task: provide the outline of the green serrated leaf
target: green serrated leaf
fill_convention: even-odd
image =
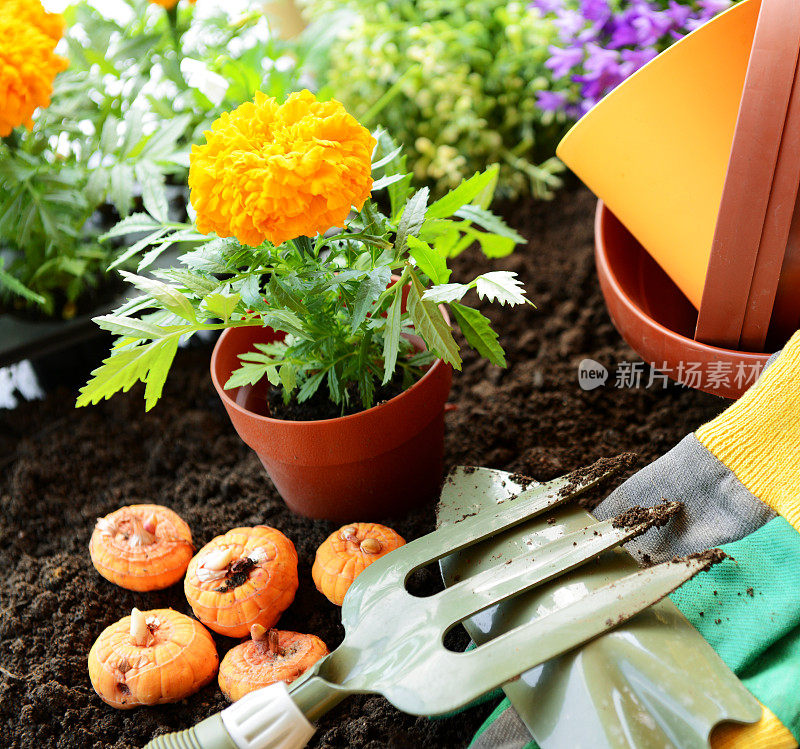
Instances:
[[[399,174],[392,175],[387,175],[373,182],[372,191],[376,191],[384,188],[399,182],[405,178],[405,175]]]
[[[495,258],[506,257],[514,251],[515,241],[511,238],[494,234],[479,231],[471,227],[467,227],[465,239],[468,245],[473,240],[477,240],[484,255],[488,258]],[[456,247],[451,251],[451,255],[456,254],[466,247]]]
[[[113,115],[109,115],[104,122],[101,131],[99,146],[101,151],[105,154],[112,154],[116,149],[118,142],[118,129],[119,121]]]
[[[374,376],[370,366],[371,342],[372,334],[367,332],[362,339],[359,349],[357,363],[358,381],[359,391],[364,408],[371,408],[374,396]]]
[[[203,307],[212,315],[220,319],[224,322],[228,322],[231,315],[238,305],[241,299],[241,295],[237,293],[214,293],[205,297],[203,301]]]
[[[331,400],[337,403],[341,403],[343,399],[343,392],[342,392],[338,375],[336,371],[336,366],[334,365],[327,370],[327,379],[328,389]]]
[[[128,235],[128,234],[154,230],[160,228],[158,223],[150,216],[144,213],[135,213],[121,220],[110,230],[99,237],[100,241],[104,241],[111,238]]]
[[[289,310],[283,309],[273,309],[271,308],[260,313],[261,318],[265,324],[277,330],[297,336],[304,337],[306,333],[302,322],[294,313]]]
[[[505,271],[494,271],[480,275],[475,280],[476,291],[481,299],[487,298],[490,302],[496,301],[503,305],[507,303],[511,306],[528,303],[521,281],[517,278],[515,272]]]
[[[0,257],[0,284],[13,293],[43,307],[48,303],[45,297],[31,290],[15,277],[3,269],[3,259]]]
[[[498,334],[491,328],[490,321],[478,310],[453,302],[449,306],[456,319],[463,334],[469,344],[480,354],[494,364],[501,367],[506,367],[506,362],[504,352],[498,341]]]
[[[203,244],[195,250],[182,255],[177,259],[187,267],[212,273],[225,273],[230,271],[226,262],[226,252],[233,250],[240,245],[235,238],[217,238]]]
[[[388,383],[391,379],[395,369],[399,348],[399,342],[401,330],[402,306],[402,288],[399,283],[393,289],[394,296],[388,310],[384,330],[384,346],[383,350],[384,370],[382,384]]]
[[[500,172],[500,168],[498,164],[493,164],[485,170],[485,173],[490,175],[490,179],[481,191],[470,203],[480,208],[488,210],[493,200],[499,179]]]
[[[442,359],[457,369],[461,369],[461,359],[458,345],[453,338],[452,331],[437,304],[423,299],[424,287],[414,271],[409,271],[410,282],[407,303],[407,308],[414,325],[415,331],[423,338],[429,349]]]
[[[301,298],[280,279],[277,275],[273,275],[270,279],[266,288],[280,307],[285,307],[299,315],[304,315],[308,314],[308,310]]]
[[[224,385],[224,389],[229,389],[249,385],[253,385],[260,381],[266,375],[267,363],[246,363],[241,367],[233,371],[230,377]]]
[[[475,200],[485,201],[484,190],[496,180],[495,167],[491,167],[485,171],[477,173],[470,178],[461,182],[456,188],[429,206],[427,214],[429,218],[448,218],[456,213],[459,209]]]
[[[140,290],[156,299],[169,311],[190,322],[196,322],[196,314],[194,308],[187,298],[172,286],[157,280],[141,276],[125,271],[121,271],[121,275],[130,283]]]
[[[296,371],[293,365],[289,363],[285,363],[278,368],[278,374],[283,388],[287,391],[292,391],[296,386],[297,380]]]
[[[370,272],[365,280],[360,283],[355,298],[350,328],[352,334],[361,326],[371,308],[389,284],[391,277],[391,269],[387,267],[379,267]]]
[[[398,254],[405,250],[408,236],[417,236],[424,222],[426,213],[429,191],[426,186],[413,195],[407,202],[403,211],[403,215],[399,221],[395,245]]]
[[[168,218],[168,202],[165,189],[163,174],[151,162],[136,162],[134,169],[136,176],[139,181],[142,192],[142,199],[145,209],[156,219],[160,222],[166,222]]]
[[[192,272],[184,269],[174,268],[155,270],[154,273],[157,277],[167,281],[173,281],[196,295],[203,297],[212,292],[218,287],[218,283],[214,280],[209,279],[199,273]]]
[[[473,205],[466,205],[458,209],[455,214],[458,217],[477,224],[490,233],[513,240],[514,245],[524,243],[524,238],[518,233],[510,227],[499,217],[489,211]]]
[[[260,307],[263,303],[262,296],[260,290],[260,284],[261,278],[257,275],[249,275],[238,286],[238,290],[242,297],[242,299],[248,307]]]
[[[132,168],[129,164],[123,163],[118,163],[110,168],[110,179],[109,200],[116,208],[120,215],[125,216],[129,214],[130,208],[133,202],[133,187],[134,177]]]
[[[159,353],[151,365],[146,379],[145,394],[145,410],[149,411],[157,402],[161,396],[165,382],[176,353],[180,339],[180,335],[172,335],[157,342]]]
[[[161,238],[168,232],[168,228],[162,227],[144,237],[136,242],[124,252],[117,257],[108,267],[108,271],[114,269],[123,264],[143,250]]]
[[[423,300],[432,302],[437,304],[444,303],[450,303],[460,300],[474,284],[469,284],[449,283],[431,287],[424,292],[423,296]]]
[[[76,406],[80,407],[96,403],[111,396],[119,391],[126,392],[138,381],[147,382],[149,386],[146,390],[146,409],[149,410],[159,398],[167,372],[173,360],[181,334],[176,333],[171,336],[154,341],[149,344],[115,349],[99,368],[95,369],[90,380],[80,391]],[[153,378],[152,386],[148,381],[152,372]]]
[[[165,333],[163,329],[145,322],[139,319],[135,318],[113,315],[103,315],[91,319],[100,327],[116,335],[126,336],[139,339],[155,339],[163,337]]]
[[[431,247],[428,243],[413,236],[408,236],[408,246],[417,265],[431,280],[435,284],[439,285],[448,283],[450,275],[450,271],[447,267],[446,260],[441,254]]]
[[[312,397],[319,387],[326,374],[325,370],[321,370],[305,380],[298,393],[297,398],[298,402],[303,402]]]

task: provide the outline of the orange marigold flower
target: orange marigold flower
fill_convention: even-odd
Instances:
[[[32,126],[32,115],[37,108],[49,106],[55,76],[69,65],[67,60],[54,52],[55,40],[37,27],[13,15],[6,14],[0,0],[0,137],[5,137],[17,126],[24,124],[28,127]]]
[[[64,32],[64,23],[63,18],[60,14],[47,12],[38,0],[0,0],[0,15],[17,19],[37,28],[56,43],[60,40]]]
[[[192,146],[189,179],[192,203],[197,213],[197,228],[204,233],[216,232],[221,237],[235,236],[243,244],[256,247],[266,239],[276,245],[301,236],[313,236],[332,227],[342,225],[352,206],[361,209],[372,188],[371,157],[376,141],[337,101],[320,102],[307,90],[289,96],[283,105],[259,92],[255,99],[219,117],[205,133],[206,144]]]

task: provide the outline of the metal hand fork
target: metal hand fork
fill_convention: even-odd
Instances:
[[[618,470],[614,466],[605,472],[579,471],[522,492],[491,513],[472,515],[405,545],[375,562],[357,577],[344,599],[342,611],[345,639],[335,651],[319,662],[289,689],[288,700],[279,701],[292,716],[278,714],[274,703],[259,696],[284,685],[274,685],[250,694],[221,713],[184,732],[156,738],[147,747],[206,749],[251,749],[303,746],[313,732],[310,724],[351,693],[380,693],[399,709],[414,715],[437,715],[457,709],[537,665],[596,637],[660,600],[715,560],[712,554],[677,559],[624,577],[561,609],[523,625],[467,652],[452,652],[443,645],[444,635],[461,621],[490,606],[557,577],[652,527],[655,515],[629,526],[610,519],[561,537],[532,552],[475,575],[429,597],[417,597],[406,591],[405,582],[413,571],[574,498]],[[311,733],[298,730],[297,716],[303,721]]]

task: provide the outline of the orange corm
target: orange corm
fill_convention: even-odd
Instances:
[[[90,555],[95,568],[107,580],[126,589],[137,591],[150,591],[164,588],[174,584],[183,577],[194,552],[190,528],[174,511],[162,506],[153,504],[137,504],[124,507],[102,518],[98,519],[90,541]]]
[[[369,565],[391,551],[405,544],[405,540],[390,528],[376,523],[354,523],[344,526],[329,536],[318,548],[312,570],[312,577],[318,590],[336,605],[342,605],[345,594],[356,577]]]
[[[314,236],[344,222],[352,207],[360,209],[369,196],[372,185],[371,157],[376,141],[337,101],[319,102],[308,90],[290,94],[284,105],[258,91],[255,100],[219,117],[205,133],[206,143],[192,147],[189,178],[191,201],[197,213],[197,228],[204,233],[216,232],[221,237],[233,236],[246,245],[257,246],[267,240],[276,245],[301,236]]]
[[[212,680],[218,669],[218,655],[211,635],[199,622],[171,609],[160,609],[142,612],[134,608],[131,614],[105,629],[97,639],[90,650],[88,662],[90,680],[95,691],[107,704],[120,709],[129,709],[142,705],[154,705],[178,701],[196,692]]]
[[[209,628],[221,634],[233,637],[243,637],[249,633],[251,625],[258,624],[268,629],[275,624],[282,613],[293,601],[299,583],[297,570],[298,558],[293,543],[278,530],[264,525],[235,528],[205,545],[190,562],[184,582],[184,591],[195,615]]]
[[[233,702],[250,692],[279,681],[289,684],[298,678],[321,658],[329,653],[324,641],[313,635],[272,629],[268,631],[256,623],[251,628],[251,638],[229,650],[220,665],[218,681],[221,691]]]
[[[0,0],[0,138],[9,135],[14,128],[20,125],[32,127],[32,116],[37,108],[49,106],[55,76],[69,65],[67,60],[54,52],[57,39],[53,36],[60,26],[60,17],[53,18],[42,10],[38,2],[19,15],[16,14],[17,4],[15,0]]]

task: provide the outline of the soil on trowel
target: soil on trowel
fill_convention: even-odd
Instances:
[[[618,515],[612,520],[612,526],[621,529],[628,529],[643,526],[647,528],[661,528],[673,517],[683,510],[683,502],[664,502],[649,508],[638,506],[631,507]]]
[[[339,610],[314,589],[310,572],[316,548],[337,526],[294,516],[281,501],[255,455],[237,437],[209,380],[207,348],[180,352],[160,404],[145,414],[141,387],[92,408],[74,410],[74,391],[57,390],[43,400],[0,413],[0,743],[11,748],[94,749],[140,747],[156,734],[189,726],[227,705],[215,683],[179,704],[120,712],[104,705],[92,690],[87,673],[88,648],[105,627],[137,608],[171,607],[190,614],[180,585],[150,594],[127,592],[98,577],[89,560],[88,543],[95,519],[127,503],[154,502],[169,506],[189,522],[197,547],[235,526],[263,523],[279,528],[295,543],[299,556],[300,589],[278,627],[319,635],[332,650],[343,638]],[[445,470],[460,465],[488,466],[545,481],[619,452],[637,452],[640,466],[656,458],[726,405],[721,399],[680,388],[617,388],[612,375],[606,385],[586,392],[578,386],[578,363],[589,357],[613,371],[621,362],[639,361],[614,329],[601,299],[592,256],[593,199],[586,191],[567,191],[551,203],[521,202],[500,207],[510,223],[531,240],[510,257],[490,261],[470,249],[453,262],[454,281],[490,270],[517,271],[537,307],[513,308],[477,304],[491,319],[506,350],[509,368],[500,370],[466,351],[462,373],[455,372],[451,400],[458,408],[447,415]],[[387,747],[465,747],[494,705],[487,704],[439,721],[402,714],[379,696],[349,698],[321,720],[311,746],[380,749]],[[409,541],[435,528],[434,503],[402,518],[352,518],[386,522]],[[433,592],[442,586],[434,569],[426,568],[415,575],[415,590]],[[214,636],[221,656],[237,641]],[[583,500],[590,504],[603,496],[599,491]],[[628,467],[606,492],[634,469]]]
[[[620,474],[636,464],[637,458],[635,453],[628,452],[612,457],[603,457],[589,465],[580,467],[570,473],[570,480],[559,492],[559,496],[569,496],[579,487],[588,483],[597,482],[605,483],[606,479]]]

